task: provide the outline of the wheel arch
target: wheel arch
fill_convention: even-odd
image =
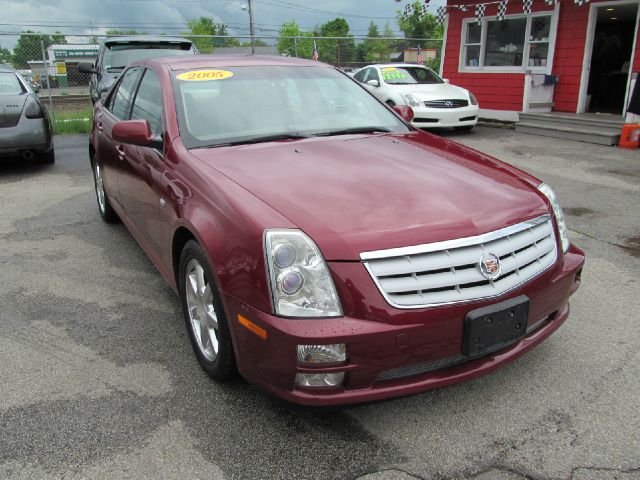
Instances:
[[[179,292],[180,285],[179,272],[180,257],[186,243],[191,240],[195,241],[202,246],[202,244],[194,233],[190,229],[183,225],[180,225],[175,231],[172,238],[171,255],[172,275],[176,288]]]

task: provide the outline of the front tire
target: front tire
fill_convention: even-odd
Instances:
[[[214,380],[223,381],[234,377],[236,373],[236,366],[234,352],[227,319],[220,296],[213,280],[212,271],[202,247],[196,242],[191,239],[184,247],[180,256],[179,273],[180,284],[179,288],[182,310],[186,326],[194,351],[202,369]]]
[[[94,182],[97,202],[98,204],[99,212],[103,220],[108,223],[113,223],[118,220],[118,216],[111,206],[105,189],[102,174],[102,169],[97,159],[94,157],[91,162],[94,176]]]

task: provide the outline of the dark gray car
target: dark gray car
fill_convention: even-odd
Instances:
[[[101,99],[114,83],[127,65],[132,62],[146,58],[176,55],[184,55],[197,54],[198,52],[191,41],[182,37],[146,36],[112,37],[102,41],[95,64],[85,62],[78,64],[78,70],[83,73],[93,73],[90,83],[90,91],[93,104]]]
[[[55,163],[55,156],[53,145],[51,124],[47,113],[39,99],[26,80],[22,77],[10,66],[0,64],[0,158],[12,156],[19,156],[28,160],[35,158],[44,163]]]

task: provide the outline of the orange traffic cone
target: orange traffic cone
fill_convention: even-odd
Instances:
[[[621,148],[634,149],[640,147],[640,124],[623,124],[622,130],[618,146]]]

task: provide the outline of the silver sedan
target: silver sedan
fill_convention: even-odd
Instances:
[[[53,145],[51,124],[47,113],[37,96],[25,80],[11,67],[7,65],[0,65],[0,158],[15,156],[19,156],[27,160],[35,159],[41,162],[50,164],[55,162],[55,155]]]

